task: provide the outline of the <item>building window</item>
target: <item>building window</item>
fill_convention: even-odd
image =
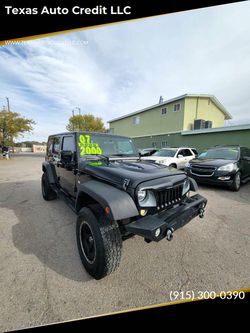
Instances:
[[[133,125],[139,125],[140,123],[140,117],[138,116],[136,116],[132,118],[132,121]]]
[[[167,113],[167,108],[165,107],[161,109],[161,114],[164,115]]]
[[[180,111],[181,109],[181,105],[179,102],[178,104],[174,104],[174,112]]]
[[[167,142],[166,141],[162,141],[161,146],[163,148],[167,147]]]
[[[156,142],[152,142],[152,147],[155,148],[156,148],[157,144]]]

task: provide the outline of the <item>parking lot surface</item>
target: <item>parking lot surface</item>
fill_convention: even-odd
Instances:
[[[63,200],[45,202],[42,197],[40,188],[41,164],[44,158],[39,155],[26,154],[12,157],[9,161],[0,159],[0,330],[3,331],[80,318],[169,301],[171,291],[213,291],[217,292],[250,287],[250,184],[244,185],[239,192],[231,192],[226,189],[200,186],[199,193],[208,198],[208,204],[204,219],[197,218],[174,234],[173,240],[147,244],[141,237],[135,237],[124,242],[122,260],[119,268],[116,272],[100,281],[93,280],[83,268],[77,251],[75,235],[75,226],[76,216]]]

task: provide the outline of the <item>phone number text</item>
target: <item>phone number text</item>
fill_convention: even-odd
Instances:
[[[217,297],[221,299],[233,300],[238,299],[244,299],[245,297],[245,292],[243,291],[222,291],[218,293],[219,292],[211,291],[197,291],[189,290],[187,291],[170,291],[170,299],[171,301],[180,300],[192,300],[199,299],[197,300],[206,299],[214,299]]]

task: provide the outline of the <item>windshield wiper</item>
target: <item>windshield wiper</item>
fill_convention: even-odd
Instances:
[[[94,158],[96,160],[103,159],[107,161],[108,164],[109,162],[109,156],[102,154],[86,154],[88,155],[84,155],[83,157],[89,160],[90,160]]]
[[[137,158],[135,159],[140,159],[140,156],[136,155],[121,154],[113,154],[109,157],[112,158],[112,157],[116,158],[123,157],[126,159],[132,159]]]

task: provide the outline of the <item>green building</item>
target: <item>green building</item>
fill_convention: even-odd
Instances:
[[[200,150],[212,145],[221,144],[235,144],[250,145],[250,125],[234,126],[230,126],[224,127],[225,120],[233,119],[231,115],[215,96],[202,94],[198,95],[192,94],[186,94],[163,102],[161,97],[159,103],[135,112],[113,119],[109,121],[109,129],[110,133],[128,136],[133,138],[138,148],[142,148],[155,147],[160,148],[170,146],[174,147],[181,146],[190,146],[195,147]]]

